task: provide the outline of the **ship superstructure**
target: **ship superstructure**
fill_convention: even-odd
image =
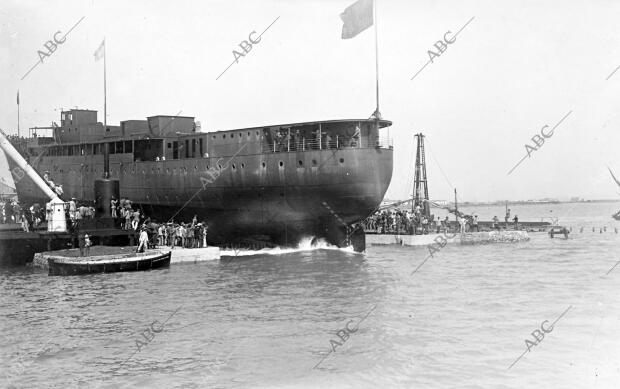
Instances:
[[[388,120],[366,119],[338,120],[283,124],[224,131],[201,132],[193,117],[160,115],[141,120],[123,120],[119,126],[105,126],[97,120],[97,111],[73,109],[61,112],[61,125],[53,128],[50,137],[34,136],[25,140],[14,140],[15,145],[41,175],[47,171],[56,184],[62,184],[65,198],[75,197],[79,201],[95,201],[93,182],[104,174],[106,144],[109,149],[109,177],[120,181],[120,197],[130,199],[148,215],[160,221],[189,221],[195,215],[209,224],[209,241],[216,243],[252,242],[256,241],[292,245],[305,236],[324,237],[331,243],[341,246],[348,244],[352,233],[359,237],[359,230],[352,232],[351,225],[367,217],[380,203],[391,180],[394,150],[388,140],[379,136],[380,129],[392,125]],[[22,202],[42,201],[44,195],[31,180],[25,178],[16,182],[16,190]]]

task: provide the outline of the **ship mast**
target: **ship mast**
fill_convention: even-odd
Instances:
[[[377,8],[377,4],[378,0],[374,0],[374,19],[375,41],[375,45],[376,79],[376,109],[373,115],[377,120],[381,120],[381,115],[379,107],[379,65],[378,56],[379,58],[378,51],[378,25]]]

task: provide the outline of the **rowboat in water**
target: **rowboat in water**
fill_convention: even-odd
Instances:
[[[125,255],[121,256],[117,255],[94,258],[51,257],[48,260],[49,271],[48,275],[52,276],[57,275],[73,275],[99,273],[122,272],[148,270],[169,267],[171,258],[171,252],[159,253],[139,256],[134,255],[130,256]]]

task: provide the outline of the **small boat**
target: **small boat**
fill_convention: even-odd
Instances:
[[[171,258],[171,252],[138,256],[110,256],[100,257],[96,259],[90,258],[52,257],[48,258],[49,271],[48,275],[73,275],[97,273],[105,273],[148,270],[169,267]]]

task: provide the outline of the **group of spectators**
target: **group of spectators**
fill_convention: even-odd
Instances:
[[[416,207],[413,211],[409,210],[405,211],[397,209],[380,211],[370,216],[363,222],[365,230],[375,232],[381,234],[393,233],[404,234],[427,234],[434,231],[438,232],[449,227],[448,218],[441,221],[435,220],[435,215],[431,214],[427,216],[420,207]]]
[[[158,246],[168,246],[172,249],[178,246],[185,248],[200,248],[207,247],[207,237],[208,227],[205,221],[199,223],[196,214],[190,223],[181,222],[177,223],[173,221],[166,223],[159,223],[138,210],[133,210],[131,200],[123,199],[119,201],[112,199],[112,205],[111,210],[113,219],[121,219],[121,228],[139,233],[138,251],[141,252],[147,248],[155,248]]]
[[[207,247],[207,239],[208,227],[205,221],[199,223],[195,215],[191,223],[176,223],[172,222],[160,225],[157,229],[157,244],[160,246],[168,246],[172,249],[177,246],[185,248],[202,248]]]
[[[68,203],[67,209],[68,213],[68,218],[72,224],[79,223],[79,220],[86,219],[94,219],[95,215],[95,206],[89,206],[85,203],[78,203],[74,197]]]
[[[425,234],[432,233],[449,232],[451,226],[448,215],[442,220],[437,220],[434,215],[428,216],[421,207],[417,206],[413,211],[409,210],[405,211],[397,209],[379,211],[368,217],[363,223],[365,231],[380,234]],[[480,231],[479,224],[478,215],[468,215],[458,211],[454,211],[457,215],[457,222],[455,230],[461,233]],[[504,223],[500,223],[499,217],[494,216],[491,222],[490,229],[493,230],[507,229],[510,220],[514,221],[513,228],[519,230],[519,219],[516,214],[512,219],[508,208],[504,219]]]
[[[347,137],[341,136],[337,139],[328,132],[316,130],[309,133],[305,130],[282,128],[276,130],[272,130],[271,136],[266,139],[272,139],[273,145],[270,144],[270,148],[273,147],[275,151],[294,151],[306,149],[330,149],[346,147],[350,147],[354,148],[359,146],[360,142],[360,130],[358,126],[353,136]]]
[[[6,200],[4,201],[0,201],[0,222],[4,224],[13,223],[20,224],[22,229],[26,232],[29,232],[38,227],[41,222],[46,219],[45,211],[37,202],[29,206],[20,204],[18,200]]]
[[[137,232],[140,226],[150,222],[150,218],[146,218],[138,209],[134,210],[130,199],[121,198],[119,202],[114,196],[111,200],[111,217],[115,220],[120,220],[120,227],[124,230],[132,230]]]

